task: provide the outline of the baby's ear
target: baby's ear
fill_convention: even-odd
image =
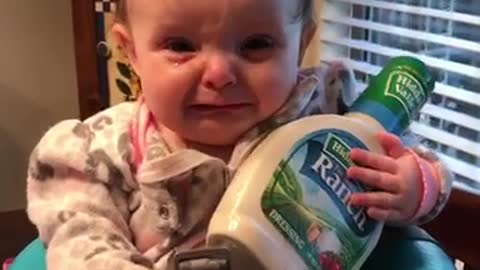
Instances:
[[[132,39],[130,31],[126,25],[119,23],[115,23],[111,29],[115,42],[119,45],[128,58],[130,64],[136,73],[138,71],[137,68],[137,60],[135,48],[134,43]]]

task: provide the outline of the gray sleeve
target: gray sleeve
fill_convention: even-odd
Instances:
[[[152,269],[152,262],[140,255],[131,242],[131,238],[124,217],[115,204],[126,198],[117,196],[116,203],[111,195],[110,191],[103,183],[87,181],[82,177],[69,177],[35,178],[29,175],[28,182],[28,204],[27,209],[29,217],[38,229],[40,238],[45,244],[47,248],[47,264],[49,270],[82,270],[86,269],[107,270],[115,269],[130,270],[141,270]]]
[[[116,158],[122,159],[128,156],[114,155],[106,149],[114,150],[118,147],[103,146],[99,137],[103,137],[105,143],[117,145],[123,140],[114,129],[114,121],[101,115],[97,121],[92,120],[90,125],[74,120],[64,121],[51,128],[44,136],[34,150],[30,159],[27,181],[27,210],[29,218],[39,231],[39,236],[47,248],[47,264],[49,270],[83,270],[87,269],[104,270],[140,270],[153,269],[153,263],[138,252],[132,242],[132,236],[128,226],[129,214],[127,201],[131,190],[126,188],[128,164],[121,164]],[[114,134],[107,138],[104,134]]]

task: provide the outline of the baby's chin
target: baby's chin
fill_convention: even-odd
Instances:
[[[213,124],[209,125],[202,125],[192,129],[190,129],[190,132],[186,132],[183,137],[189,141],[191,141],[200,144],[215,146],[229,146],[236,145],[243,135],[248,132],[253,124],[247,125],[247,123],[233,123],[227,127],[223,126],[221,127],[217,125]]]
[[[206,131],[196,133],[195,136],[189,136],[189,134],[184,137],[189,141],[199,144],[209,145],[214,146],[231,146],[237,144],[238,141],[243,133],[236,133],[230,132],[223,130],[204,130]]]

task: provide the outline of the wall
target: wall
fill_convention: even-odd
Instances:
[[[60,120],[65,118],[78,117],[78,105],[76,81],[74,62],[74,49],[70,1],[64,0],[17,0],[13,1],[3,0],[0,4],[0,212],[22,208],[25,204],[25,180],[28,157],[35,144],[48,127]]]

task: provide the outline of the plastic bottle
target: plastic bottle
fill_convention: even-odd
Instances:
[[[402,56],[393,58],[371,82],[367,88],[344,116],[334,115],[320,115],[307,117],[290,123],[275,130],[257,147],[239,169],[213,216],[208,229],[207,246],[223,246],[228,249],[231,269],[275,269],[326,269],[330,270],[359,269],[375,246],[384,225],[369,218],[364,209],[350,206],[347,199],[353,192],[366,192],[368,187],[346,178],[346,169],[352,165],[349,155],[351,148],[361,148],[376,152],[383,152],[375,137],[382,129],[399,135],[405,129],[427,100],[434,87],[434,82],[425,65],[416,58]]]

